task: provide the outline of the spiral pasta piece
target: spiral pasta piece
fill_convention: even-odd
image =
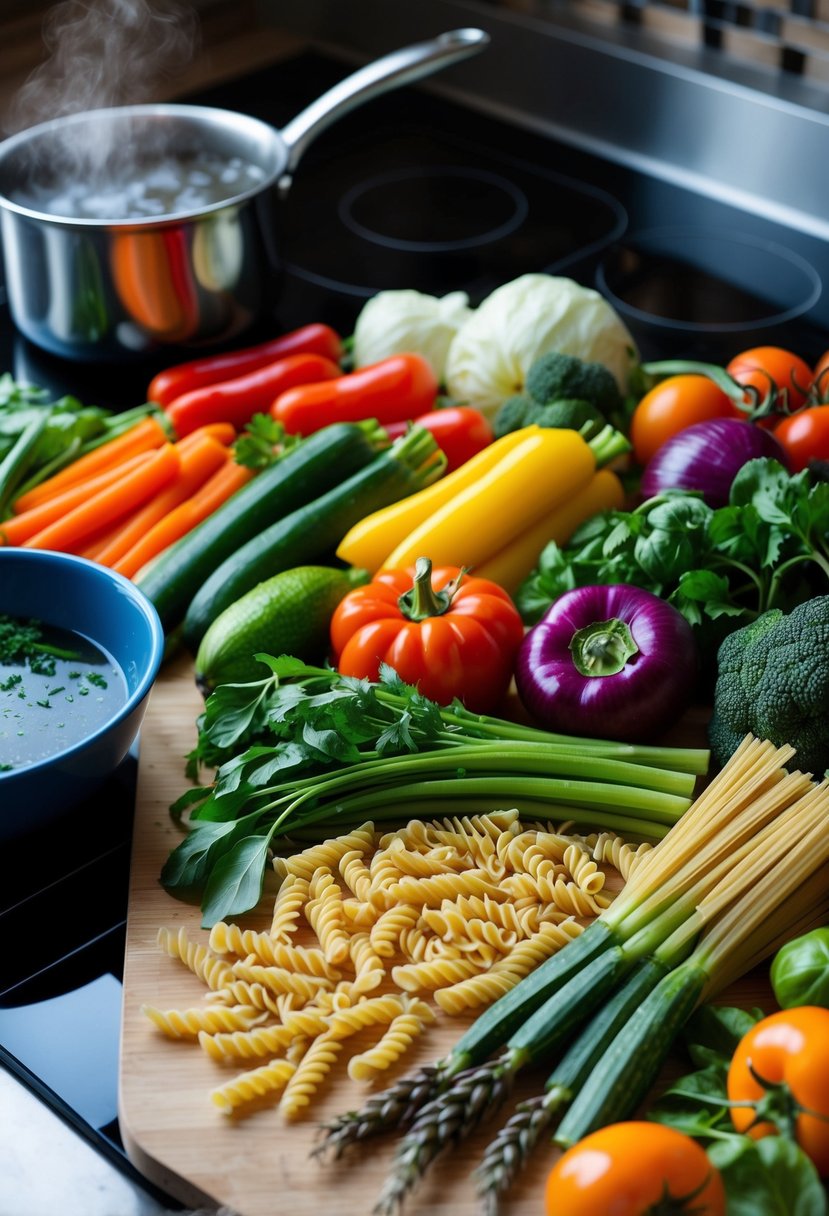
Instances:
[[[382,912],[372,927],[369,934],[371,946],[380,958],[390,958],[394,956],[403,932],[413,927],[420,917],[420,910],[414,905],[401,904],[397,906],[393,906]]]
[[[372,1047],[350,1058],[347,1069],[350,1079],[361,1082],[370,1082],[381,1072],[388,1069],[411,1047],[415,1040],[436,1017],[427,1002],[415,998],[406,1001],[401,1012],[394,1017],[377,1043]]]
[[[309,881],[294,874],[288,874],[283,880],[276,897],[270,931],[270,936],[279,942],[290,943],[292,934],[296,932],[300,915],[308,897]]]
[[[334,1036],[330,1031],[318,1036],[312,1041],[299,1061],[284,1090],[280,1102],[280,1110],[289,1120],[298,1116],[310,1103],[313,1096],[324,1081],[343,1047],[343,1040]]]
[[[341,857],[354,850],[364,854],[374,845],[375,835],[373,823],[366,823],[348,834],[314,845],[294,856],[283,860],[285,872],[310,881],[317,869],[337,870]]]
[[[618,871],[622,879],[626,882],[630,876],[639,860],[646,854],[652,850],[653,845],[648,842],[643,842],[636,846],[632,846],[616,833],[604,832],[598,835],[592,848],[593,858],[601,864],[608,864]]]
[[[307,948],[276,940],[269,934],[248,929],[241,929],[237,924],[218,922],[210,929],[209,946],[213,951],[223,954],[234,954],[246,960],[251,955],[264,964],[286,968],[334,980],[339,979],[339,974],[320,949]]]
[[[197,1039],[200,1033],[247,1031],[261,1019],[261,1012],[251,1005],[211,1005],[183,1010],[161,1010],[150,1004],[141,1005],[141,1012],[151,1020],[167,1037],[175,1039]]]
[[[275,1093],[283,1089],[295,1073],[297,1065],[287,1060],[275,1060],[258,1068],[244,1072],[232,1080],[212,1090],[210,1095],[213,1102],[226,1113],[230,1114],[245,1104],[266,1095]]]
[[[214,955],[203,944],[192,942],[188,937],[184,928],[175,931],[163,927],[158,930],[157,941],[161,948],[171,957],[178,959],[212,990],[223,988],[232,976],[232,970],[226,961]]]
[[[332,1011],[329,1021],[327,1033],[334,1038],[343,1039],[357,1033],[366,1027],[389,1024],[404,1008],[401,997],[393,994],[363,999],[349,1008]]]
[[[239,960],[233,966],[233,977],[246,981],[251,984],[260,984],[274,994],[285,993],[292,993],[307,1000],[311,1000],[320,988],[332,988],[333,982],[325,977],[304,975],[285,968],[275,967]]]
[[[590,895],[596,895],[602,890],[605,884],[605,875],[600,871],[596,862],[591,856],[576,844],[570,844],[564,852],[564,864],[569,871],[576,886],[581,890]]]
[[[466,958],[458,959],[442,959],[398,965],[392,969],[392,977],[396,985],[405,991],[414,992],[425,990],[436,990],[459,982],[479,973],[479,968],[474,962]]]
[[[343,962],[349,955],[349,938],[343,906],[342,892],[329,870],[319,868],[314,872],[309,889],[309,900],[304,909],[306,918],[316,934],[328,961],[335,964]]]
[[[482,896],[488,894],[494,899],[504,899],[501,889],[484,869],[471,869],[460,873],[437,874],[427,878],[404,877],[389,888],[389,894],[394,901],[438,907],[444,899],[453,899],[462,894]]]
[[[282,1025],[254,1027],[252,1030],[211,1033],[201,1030],[198,1036],[200,1045],[204,1051],[214,1059],[221,1061],[274,1056],[281,1054],[296,1036],[294,1031]]]

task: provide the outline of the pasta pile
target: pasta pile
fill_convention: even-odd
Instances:
[[[211,1091],[212,1101],[228,1114],[265,1095],[279,1095],[279,1110],[290,1120],[303,1112],[354,1035],[374,1042],[347,1057],[349,1078],[368,1084],[392,1066],[438,1016],[463,1014],[495,1000],[573,937],[611,901],[607,873],[615,869],[623,882],[649,845],[632,846],[612,832],[580,836],[557,831],[549,824],[522,825],[515,810],[430,822],[414,820],[401,830],[381,834],[370,824],[272,863],[280,883],[269,929],[260,931],[221,921],[212,928],[207,946],[189,941],[185,930],[159,930],[159,946],[195,973],[209,989],[207,1002],[199,1008],[163,1011],[146,1004],[142,1011],[170,1038],[196,1040],[210,1057],[223,1064],[255,1063]],[[311,928],[313,944],[298,944]]]

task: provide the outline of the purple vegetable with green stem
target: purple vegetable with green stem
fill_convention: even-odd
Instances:
[[[651,737],[672,725],[691,701],[698,677],[697,646],[689,623],[673,606],[650,592],[627,584],[581,586],[561,595],[526,636],[516,657],[515,680],[521,702],[531,715],[547,728],[577,734],[634,741]]]

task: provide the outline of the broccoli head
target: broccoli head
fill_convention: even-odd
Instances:
[[[713,755],[720,765],[725,763],[747,732],[780,746],[787,743],[796,749],[793,766],[821,777],[829,766],[829,595],[808,600],[787,614],[776,608],[765,613],[750,624],[729,634],[720,646],[717,657],[718,671],[714,695],[714,709],[709,728],[709,740]]]
[[[495,438],[533,424],[543,427],[580,430],[588,439],[607,425],[604,415],[590,402],[579,399],[567,399],[557,400],[543,405],[526,396],[516,396],[506,400],[500,407],[493,424]]]
[[[565,399],[577,399],[589,402],[605,415],[610,415],[622,407],[622,398],[614,376],[604,365],[552,350],[537,358],[530,367],[525,382],[525,393],[542,404]]]

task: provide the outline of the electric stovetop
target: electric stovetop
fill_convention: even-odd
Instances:
[[[821,295],[809,239],[732,208],[480,114],[425,90],[406,89],[370,103],[328,129],[305,154],[284,206],[284,267],[276,312],[246,342],[319,319],[348,334],[363,303],[379,289],[412,288],[438,295],[464,289],[474,305],[498,285],[528,271],[562,274],[613,293],[645,356],[719,356],[773,336],[814,360],[829,344],[811,304]],[[116,1114],[120,995],[136,760],[131,755],[103,790],[64,825],[5,846],[0,854],[0,933],[7,944],[0,974],[0,1060],[126,1170],[133,1172],[121,1147]],[[33,347],[15,332],[5,304],[0,302],[0,372],[116,410],[142,402],[152,372],[193,352],[166,352],[164,358],[112,369],[68,364]],[[256,114],[279,127],[348,71],[342,64],[310,52],[189,100]],[[660,239],[636,237],[658,228]]]

